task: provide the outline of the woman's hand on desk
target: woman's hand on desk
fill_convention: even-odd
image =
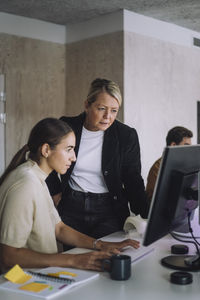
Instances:
[[[102,271],[102,261],[109,258],[112,254],[107,251],[95,251],[89,252],[82,254],[64,254],[60,253],[50,254],[45,254],[41,253],[25,248],[17,248],[9,246],[0,243],[0,271],[5,272],[16,264],[18,264],[23,268],[42,268],[50,266],[65,267],[69,267],[81,269],[87,269],[91,270]]]
[[[140,244],[137,240],[127,239],[120,242],[107,242],[99,240],[96,241],[95,246],[95,250],[100,250],[98,251],[94,251],[82,254],[74,254],[76,255],[71,254],[72,262],[72,267],[83,269],[87,269],[99,271],[102,271],[102,261],[109,258],[114,254],[119,254],[123,248],[130,246],[134,248],[139,248]]]
[[[93,252],[89,252],[82,254],[69,254],[71,258],[72,266],[74,268],[99,271],[102,271],[102,264],[103,260],[108,259],[111,257],[112,253],[103,251],[91,251]]]
[[[109,242],[98,240],[96,244],[96,249],[99,250],[104,251],[108,251],[112,253],[113,254],[119,254],[122,249],[128,246],[130,246],[137,249],[138,248],[140,247],[140,243],[138,241],[130,239],[127,239],[120,242]]]

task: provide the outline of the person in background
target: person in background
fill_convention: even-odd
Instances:
[[[145,192],[144,182],[141,176],[140,148],[136,130],[116,120],[117,115],[122,102],[120,90],[117,84],[110,80],[97,78],[91,84],[87,98],[84,103],[85,111],[79,115],[74,117],[62,117],[61,119],[69,124],[75,132],[77,144],[75,149],[77,160],[72,165],[68,172],[62,176],[60,181],[56,173],[52,173],[47,179],[47,184],[54,199],[63,222],[81,232],[96,238],[100,238],[104,236],[123,229],[124,222],[130,214],[129,205],[132,212],[146,218],[148,213],[148,204]]]
[[[109,258],[112,253],[118,254],[123,247],[130,246],[137,248],[139,247],[139,242],[129,239],[117,243],[113,243],[98,241],[69,227],[62,222],[55,207],[45,182],[46,177],[54,170],[60,174],[65,174],[72,163],[77,159],[74,152],[75,142],[75,136],[71,128],[63,121],[53,118],[46,118],[37,123],[33,128],[30,134],[28,142],[14,157],[7,169],[0,179],[0,269],[3,271],[16,264],[26,268],[37,268],[51,266],[73,267],[83,269],[101,270],[101,264],[103,259]],[[57,241],[79,247],[98,250],[82,254],[66,254],[58,253],[57,248]]]
[[[166,145],[169,146],[187,145],[191,145],[191,138],[193,137],[193,133],[188,129],[184,127],[180,126],[176,126],[170,130],[169,131],[166,138]],[[152,166],[148,174],[147,180],[146,191],[149,202],[152,198],[155,185],[159,170],[162,157],[161,156]]]

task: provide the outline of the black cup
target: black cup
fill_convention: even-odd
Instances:
[[[107,269],[110,273],[110,275],[111,279],[116,280],[126,280],[130,278],[131,274],[131,257],[127,255],[114,255],[109,259],[107,259],[103,261],[103,270]]]

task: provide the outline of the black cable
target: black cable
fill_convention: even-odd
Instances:
[[[200,251],[196,243],[197,242],[192,241],[184,240],[177,237],[174,233],[170,232],[171,236],[175,239],[182,242],[186,243],[190,243],[194,245],[195,245],[198,255],[200,256]]]
[[[196,238],[193,233],[193,229],[192,229],[190,217],[191,217],[191,212],[189,212],[187,216],[188,220],[188,223],[189,231],[191,235],[191,236],[196,243],[200,246],[200,244]]]
[[[192,238],[194,241],[183,240],[177,237],[176,234],[175,234],[171,232],[170,233],[173,238],[179,241],[186,243],[190,243],[194,245],[195,245],[198,256],[200,257],[200,251],[197,245],[200,245],[198,241],[196,239],[193,234],[193,230],[191,226],[191,222],[190,218],[191,216],[191,212],[188,211],[187,217],[188,221],[188,225],[190,234],[191,234]]]

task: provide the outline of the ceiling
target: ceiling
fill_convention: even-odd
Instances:
[[[179,25],[195,31],[200,32],[200,0],[0,0],[0,12],[4,12],[12,14],[41,20],[64,25],[72,23],[78,23],[101,15],[114,12],[122,9],[126,9],[143,15],[152,17],[161,20]]]

